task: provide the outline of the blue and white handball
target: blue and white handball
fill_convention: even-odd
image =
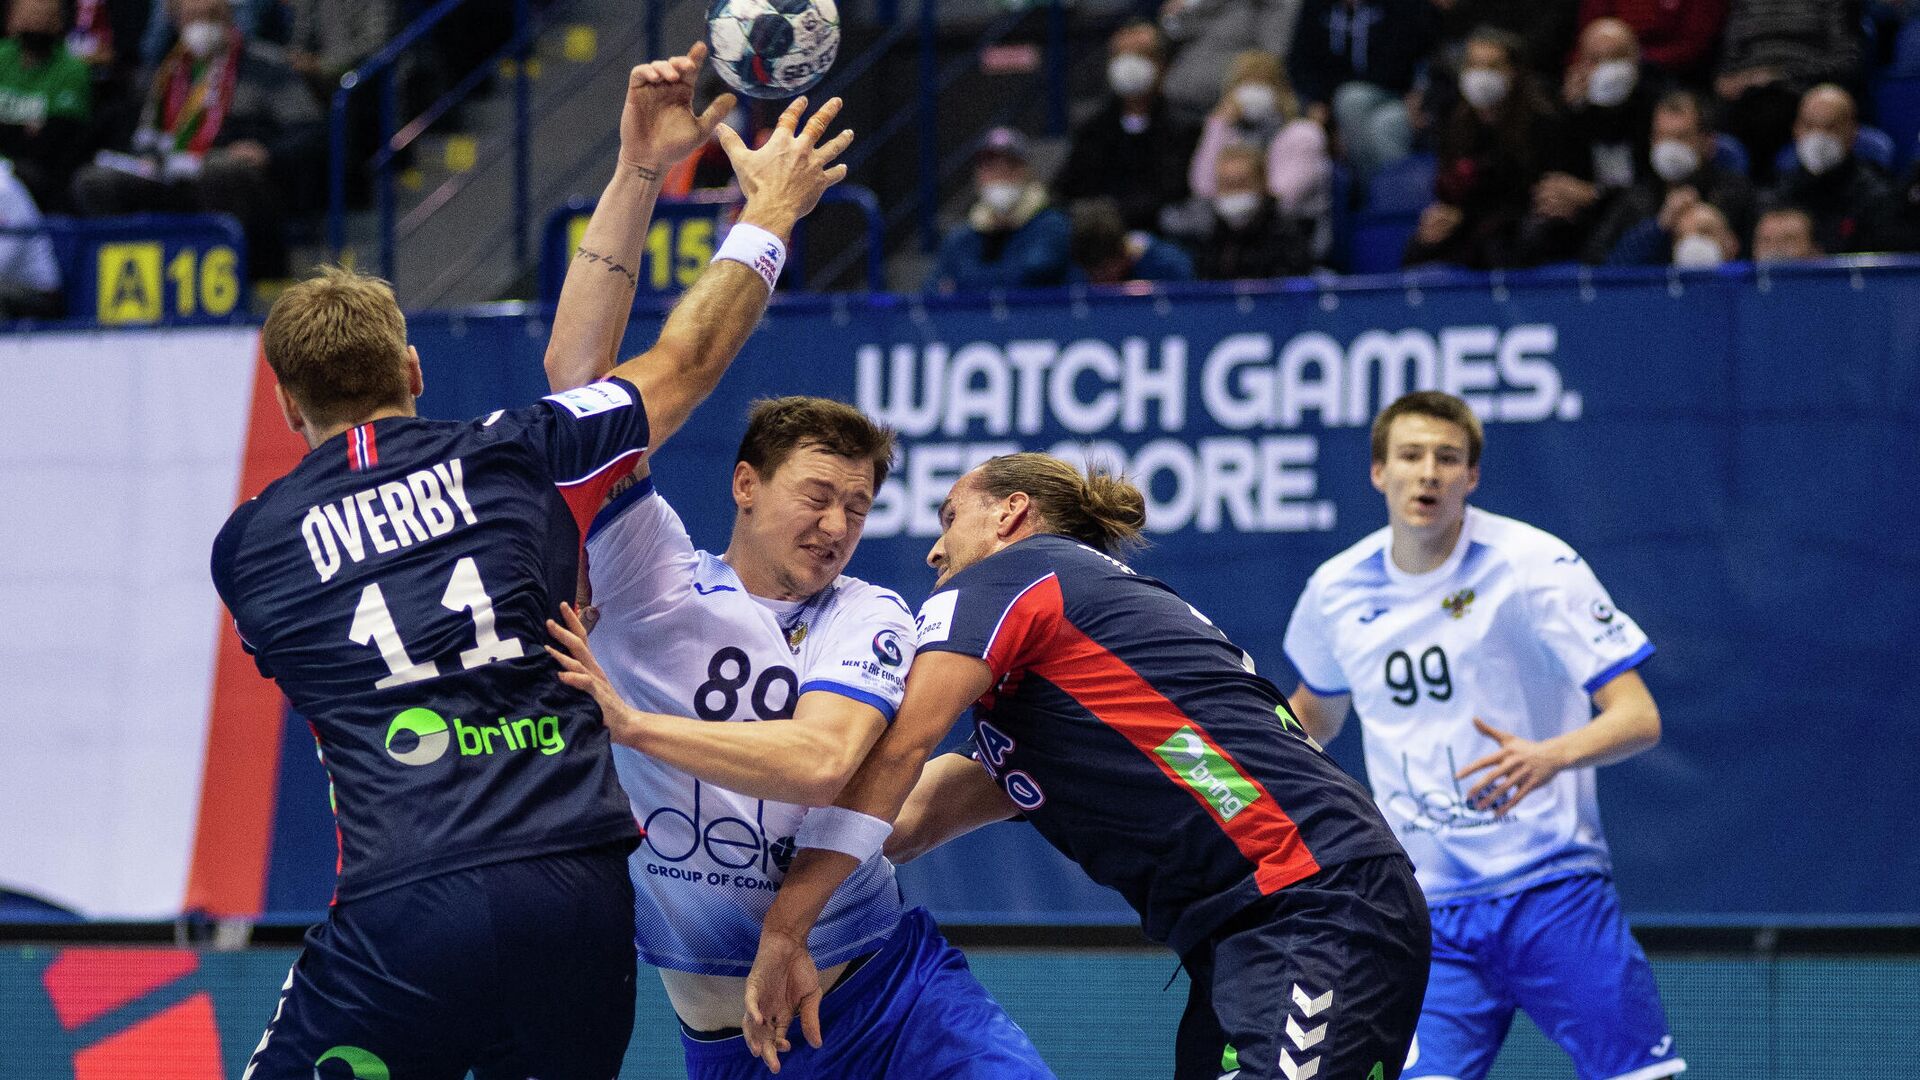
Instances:
[[[838,16],[834,0],[713,0],[708,10],[708,36],[715,70],[732,89],[754,98],[776,99],[796,96],[818,83],[836,59],[840,36]]]

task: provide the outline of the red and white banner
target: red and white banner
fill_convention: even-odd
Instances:
[[[240,916],[258,912],[263,892],[283,707],[279,695],[245,657],[208,578],[209,545],[233,506],[294,465],[305,448],[279,418],[253,327],[41,334],[0,337],[0,622],[12,633],[0,707],[0,886],[96,918],[170,918],[188,909]]]

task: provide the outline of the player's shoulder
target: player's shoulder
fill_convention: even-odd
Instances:
[[[1347,585],[1377,587],[1386,583],[1385,560],[1391,539],[1391,526],[1382,526],[1322,563],[1309,577],[1309,588],[1322,590]]]
[[[914,616],[913,608],[897,592],[849,575],[841,575],[833,584],[840,601],[836,606],[839,618],[852,618],[865,620],[882,619],[889,622],[911,623]]]
[[[1568,543],[1550,532],[1520,520],[1469,507],[1470,519],[1468,533],[1472,543],[1485,547],[1498,559],[1507,563],[1524,574],[1552,566],[1578,563],[1581,557]]]

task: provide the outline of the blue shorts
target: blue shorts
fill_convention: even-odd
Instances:
[[[636,956],[632,933],[633,896],[624,844],[479,866],[429,877],[339,904],[307,936],[266,1034],[246,1070],[249,1080],[337,1080],[378,1077],[394,1080],[462,1080],[470,1071],[481,1080],[607,1080],[619,1071],[634,1021]]]
[[[973,977],[964,955],[947,943],[924,908],[906,911],[898,929],[863,965],[824,995],[821,1008],[823,1046],[818,1051],[807,1045],[796,1022],[791,1034],[793,1050],[782,1058],[781,1080],[1050,1080],[1053,1076],[1026,1035]],[[749,1052],[741,1035],[704,1041],[682,1032],[688,1080],[768,1080],[766,1065]]]
[[[1670,1032],[1651,967],[1628,927],[1609,879],[1596,873],[1554,880],[1510,895],[1435,906],[1430,910],[1434,944],[1427,992],[1405,1078],[1436,1077],[1478,1080],[1486,1076],[1508,1032],[1516,1008],[1524,1010],[1537,1026],[1571,1056],[1579,1080],[1656,1080],[1685,1070]]]

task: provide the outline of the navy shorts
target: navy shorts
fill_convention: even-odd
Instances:
[[[462,1080],[470,1070],[480,1080],[539,1077],[543,1080],[611,1080],[620,1069],[634,1020],[636,954],[632,929],[634,895],[627,871],[627,846],[620,844],[452,871],[338,904],[324,923],[312,928],[285,984],[278,1008],[246,1072],[250,1080]]]
[[[964,956],[946,941],[924,908],[906,911],[898,929],[863,965],[827,992],[821,1002],[822,1047],[816,1051],[804,1041],[796,1021],[789,1035],[794,1049],[782,1057],[781,1080],[1052,1080],[1053,1075],[1028,1038],[973,976]],[[703,1038],[682,1032],[689,1080],[770,1080],[766,1065],[748,1051],[740,1034]]]
[[[1426,904],[1408,860],[1396,855],[1338,864],[1262,899],[1242,910],[1182,959],[1192,984],[1176,1042],[1176,1080],[1309,1080],[1392,1080],[1399,1076],[1413,1038],[1427,981],[1430,941]]]
[[[1671,1035],[1652,969],[1626,923],[1610,880],[1595,873],[1554,880],[1510,895],[1436,906],[1431,910],[1434,939],[1432,975],[1408,1076],[1477,1080],[1486,1076],[1506,1036],[1516,1009],[1524,1009],[1541,1030],[1570,1054],[1579,1080],[1658,1080],[1686,1068]]]

